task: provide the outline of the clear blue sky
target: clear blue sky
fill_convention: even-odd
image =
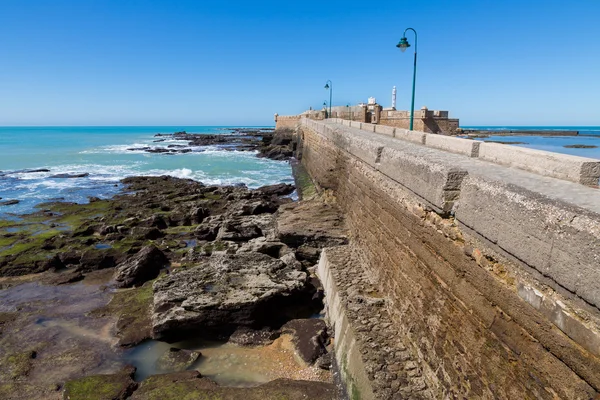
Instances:
[[[395,46],[406,27],[414,27],[419,34],[416,107],[448,110],[465,125],[600,125],[600,1],[509,0],[367,1],[298,1],[58,0],[0,0],[0,125],[97,125],[272,124],[272,114],[296,114],[310,107],[320,107],[329,94],[323,87],[327,79],[333,80],[334,105],[356,104],[373,95],[383,106],[390,106],[392,85],[398,86],[398,109],[410,108],[413,47],[402,54]]]

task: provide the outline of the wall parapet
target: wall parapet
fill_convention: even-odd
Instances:
[[[577,156],[519,147],[495,143],[487,143],[465,138],[451,137],[398,128],[376,126],[372,124],[355,122],[350,124],[350,126],[370,132],[380,133],[387,136],[420,144],[449,152],[460,154],[494,163],[524,170],[545,176],[566,180],[588,186],[598,186],[600,182],[600,160]],[[348,126],[348,122],[338,118],[327,119],[327,122]]]

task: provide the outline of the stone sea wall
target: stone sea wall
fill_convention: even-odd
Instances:
[[[353,333],[351,357],[360,357],[364,372],[346,370],[346,381],[363,382],[364,398],[486,398],[592,399],[600,394],[600,206],[598,190],[575,183],[477,159],[469,148],[452,153],[440,150],[447,144],[425,147],[423,133],[407,132],[404,139],[394,131],[377,133],[377,127],[366,130],[329,121],[301,120],[297,133],[304,166],[321,189],[331,191],[344,212],[351,235],[349,250],[384,300],[385,325],[356,314],[354,320],[339,310],[341,304],[352,311],[359,278],[346,285],[346,297],[333,295],[327,300],[333,324],[342,323],[344,327],[335,331]],[[363,335],[369,324],[377,334]],[[338,352],[342,366],[349,356]],[[323,264],[320,273],[331,275]],[[343,320],[335,321],[335,315],[343,315]],[[335,341],[349,342],[338,336]]]

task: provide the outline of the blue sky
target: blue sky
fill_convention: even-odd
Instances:
[[[296,114],[310,107],[320,107],[329,94],[323,87],[328,78],[333,81],[333,105],[357,104],[374,95],[383,106],[390,106],[392,85],[398,86],[398,109],[410,108],[413,47],[402,54],[395,46],[406,27],[414,27],[419,35],[416,106],[448,110],[465,125],[600,125],[600,23],[600,3],[596,0],[566,1],[483,1],[325,1],[251,1],[105,0],[0,0],[0,125],[149,125],[272,124],[272,114]]]

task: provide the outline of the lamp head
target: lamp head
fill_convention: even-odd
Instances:
[[[326,101],[325,103],[324,101],[323,106],[326,107],[327,105]]]
[[[327,82],[324,88],[326,89],[329,89],[330,87],[328,83]]]
[[[403,52],[410,46],[406,37],[402,37],[400,41],[396,46],[397,47]]]

